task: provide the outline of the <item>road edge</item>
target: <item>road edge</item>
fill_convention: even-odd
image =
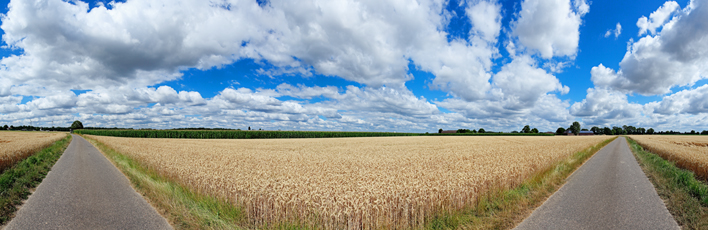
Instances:
[[[61,157],[71,142],[73,138],[69,133],[67,136],[38,151],[7,169],[0,174],[0,183],[6,183],[5,180],[8,180],[12,187],[3,190],[0,196],[0,229],[4,229],[7,224],[13,219],[22,206],[51,171],[54,165]]]
[[[663,201],[668,210],[674,219],[682,228],[693,229],[708,229],[708,184],[696,177],[694,173],[689,170],[677,167],[676,164],[663,158],[657,154],[650,152],[630,137],[627,138],[630,149],[637,160],[642,170],[648,178]]]

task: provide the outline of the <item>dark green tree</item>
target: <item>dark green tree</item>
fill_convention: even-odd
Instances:
[[[523,127],[521,131],[521,133],[530,133],[531,131],[530,127],[531,126],[527,125]]]
[[[642,135],[646,133],[646,129],[644,128],[640,128],[642,127],[636,129],[637,134],[642,134]]]
[[[482,128],[480,128],[478,132],[479,133],[485,133],[485,130]]]
[[[82,129],[84,128],[82,122],[77,120],[73,122],[70,128],[73,129]]]
[[[534,128],[529,132],[534,133],[539,133],[539,130],[536,128]]]
[[[579,122],[576,121],[572,123],[571,128],[570,128],[573,133],[573,134],[578,135],[581,130],[581,126]]]
[[[624,129],[620,128],[622,127],[613,126],[613,135],[622,135],[626,134],[624,133]]]
[[[708,135],[708,130],[703,130],[701,133],[701,135]]]
[[[3,128],[5,130],[7,130],[9,128],[8,125],[4,125]]]
[[[441,129],[438,130],[438,133],[442,133],[443,131],[442,127]],[[250,126],[249,129],[250,131]]]
[[[696,131],[695,130],[691,130],[690,134],[696,134]]]
[[[654,134],[654,132],[655,132],[653,128],[649,128],[646,132],[646,134],[651,134],[649,135]]]
[[[566,131],[566,129],[562,127],[559,127],[556,131],[556,135],[563,135]]]
[[[608,127],[604,127],[603,130],[603,134],[608,135],[613,135],[612,129],[611,129]]]
[[[600,127],[594,126],[589,130],[593,131],[594,134],[599,134],[601,133],[601,129],[599,128]]]

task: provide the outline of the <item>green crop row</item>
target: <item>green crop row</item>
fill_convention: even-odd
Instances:
[[[262,139],[285,138],[327,138],[350,137],[375,137],[398,136],[432,136],[436,135],[453,136],[553,136],[553,134],[523,134],[501,133],[481,133],[473,134],[469,133],[449,134],[440,134],[402,133],[380,132],[334,132],[312,131],[256,131],[212,130],[87,130],[83,129],[74,131],[75,133],[82,134],[123,137],[146,138],[178,138],[201,139]]]

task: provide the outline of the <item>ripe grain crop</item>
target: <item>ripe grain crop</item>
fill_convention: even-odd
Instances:
[[[688,135],[634,135],[630,137],[643,147],[667,160],[674,162],[680,167],[693,171],[699,177],[705,180],[708,179],[708,136]]]
[[[216,196],[243,208],[248,220],[247,227],[260,228],[282,224],[296,224],[311,228],[338,229],[422,228],[430,219],[447,211],[460,210],[475,204],[478,198],[489,190],[513,187],[532,175],[577,152],[595,145],[610,137],[602,136],[576,137],[406,137],[240,140],[147,139],[99,136],[88,136],[142,163],[146,167],[201,193]]]
[[[24,132],[0,131],[0,171],[10,167],[21,160],[24,159],[38,151],[49,146],[55,142],[67,136],[67,133],[51,132]]]

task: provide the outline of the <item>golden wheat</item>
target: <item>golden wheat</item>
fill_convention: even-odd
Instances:
[[[708,179],[708,137],[703,135],[699,136],[667,135],[635,135],[637,136],[629,136],[646,149],[661,156],[663,158],[676,163],[680,167],[693,171],[695,174],[704,179]]]
[[[49,132],[22,132],[0,131],[0,170],[3,170],[13,165],[19,161],[42,149],[47,147],[59,140],[66,137],[67,133]]]
[[[386,137],[364,138],[234,140],[156,139],[149,139],[89,136],[141,162],[151,169],[202,193],[217,196],[243,207],[252,227],[285,223],[295,223],[316,228],[341,229],[420,228],[432,217],[445,211],[457,210],[474,204],[480,195],[487,191],[516,185],[535,172],[548,167],[557,161],[609,138],[604,136],[584,137]]]

